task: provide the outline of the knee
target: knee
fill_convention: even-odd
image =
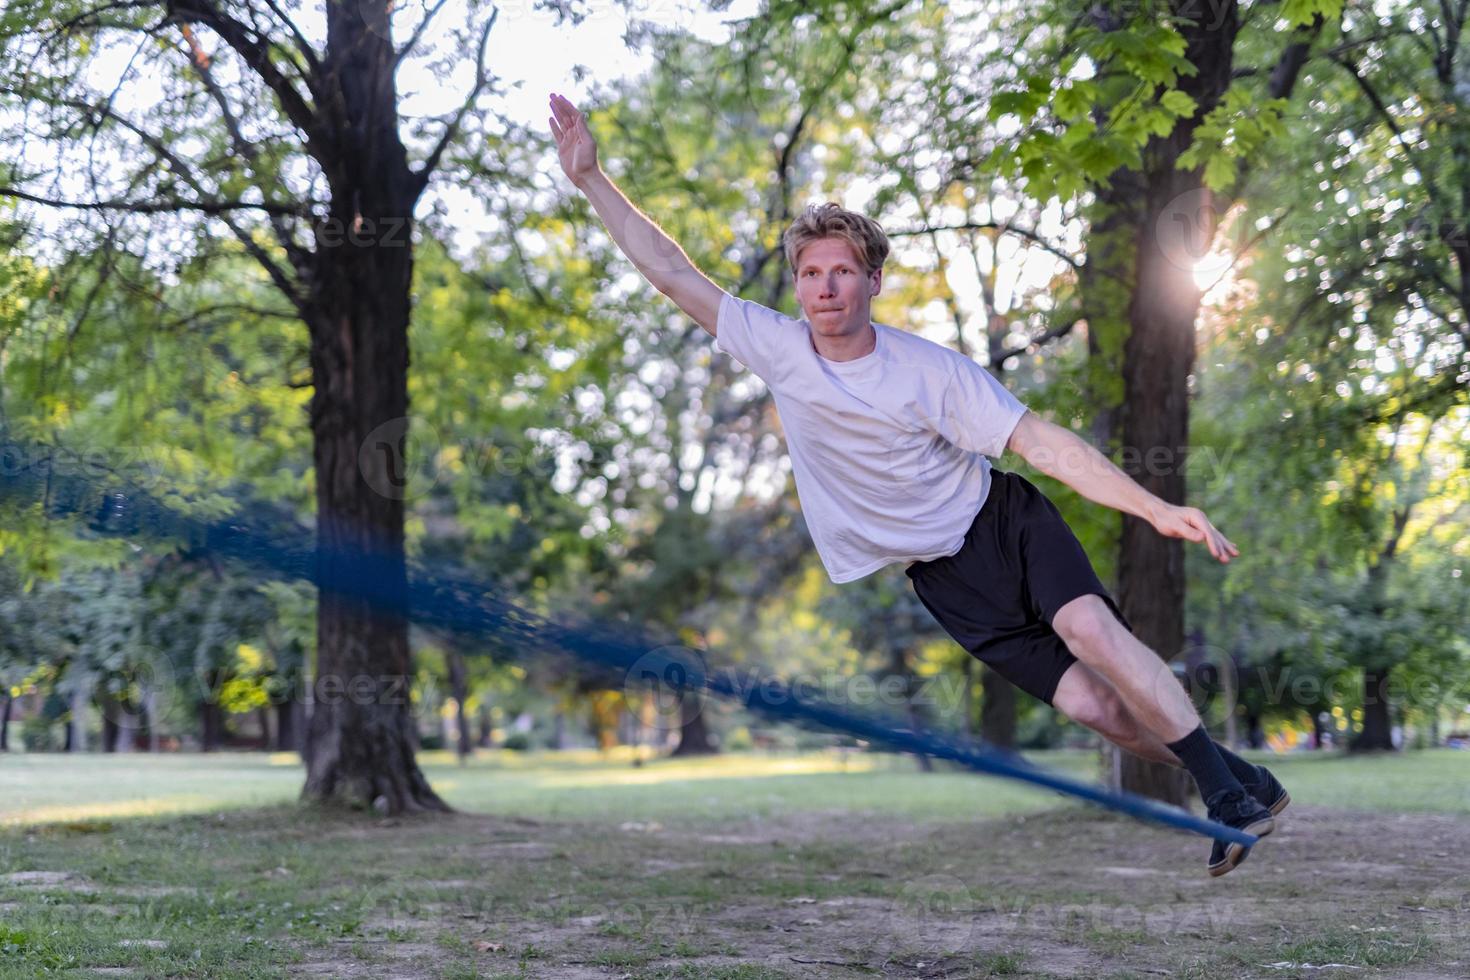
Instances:
[[[1101,652],[1105,650],[1109,639],[1118,624],[1115,618],[1101,598],[1095,595],[1087,595],[1071,601],[1061,609],[1053,619],[1053,628],[1072,651]]]

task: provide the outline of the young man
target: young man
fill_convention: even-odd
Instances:
[[[831,203],[809,208],[784,232],[783,245],[804,319],[798,320],[726,293],[696,269],[681,249],[625,198],[597,164],[595,143],[582,114],[562,96],[551,95],[551,123],[564,173],[591,203],[623,252],[646,278],[716,339],[716,345],[764,380],[776,401],[808,527],[832,581],[851,581],[901,561],[919,598],[956,641],[1013,683],[1116,744],[1145,758],[1188,768],[1213,819],[1261,837],[1290,799],[1275,777],[1210,740],[1192,703],[1161,658],[1137,640],[1057,509],[1024,477],[992,469],[988,459],[1009,450],[1098,503],[1148,520],[1161,534],[1201,542],[1223,563],[1239,552],[1198,509],[1170,505],[1145,490],[1079,437],[1032,414],[984,369],[951,349],[870,320],[870,302],[880,291],[888,240],[876,222]],[[1207,866],[1211,876],[1225,874],[1246,858],[1249,848],[1216,841]]]

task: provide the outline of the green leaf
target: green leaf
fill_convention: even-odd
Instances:
[[[1161,105],[1176,116],[1182,118],[1192,117],[1198,107],[1195,99],[1186,93],[1177,89],[1172,89],[1164,93],[1160,100]]]
[[[1059,120],[1069,122],[1082,118],[1087,114],[1091,104],[1091,100],[1075,86],[1062,89],[1056,94],[1052,105],[1053,111]]]
[[[1167,137],[1173,130],[1176,124],[1176,118],[1168,112],[1160,108],[1151,108],[1144,111],[1141,118],[1141,124],[1146,130],[1156,136]]]
[[[1088,119],[1076,123],[1065,130],[1057,142],[1060,147],[1073,147],[1093,137],[1097,131],[1097,126],[1092,120]]]
[[[1207,187],[1216,192],[1227,190],[1234,183],[1237,176],[1237,169],[1235,161],[1228,153],[1218,152],[1210,157],[1205,166],[1203,178]]]
[[[991,105],[991,115],[992,119],[1008,114],[1020,114],[1028,99],[1027,93],[1009,91],[996,93],[992,96]]]
[[[1294,27],[1308,25],[1319,13],[1325,20],[1335,20],[1342,12],[1343,0],[1285,0],[1281,9],[1281,16]]]
[[[1086,187],[1087,183],[1083,174],[1074,168],[1068,167],[1056,175],[1055,188],[1057,195],[1064,201],[1069,200],[1082,192]]]
[[[1040,92],[1029,90],[1025,92],[1001,92],[992,97],[991,119],[997,119],[1006,114],[1014,114],[1020,116],[1023,122],[1029,122],[1048,100],[1050,92]]]

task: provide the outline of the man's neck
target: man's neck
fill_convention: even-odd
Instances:
[[[835,337],[824,337],[814,331],[811,334],[812,343],[816,351],[825,359],[838,362],[855,360],[873,352],[876,346],[876,330],[870,321],[863,329],[854,334]]]

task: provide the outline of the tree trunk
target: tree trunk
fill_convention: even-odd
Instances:
[[[278,751],[301,751],[301,734],[304,728],[304,719],[305,707],[302,695],[302,679],[299,673],[293,672],[288,675],[286,698],[274,706],[276,718],[274,747]]]
[[[479,735],[476,746],[483,748],[490,748],[492,744],[492,722],[490,704],[482,702],[478,712],[478,723]],[[559,723],[563,724],[561,711],[557,711],[557,718]]]
[[[1312,725],[1312,746],[1314,750],[1321,750],[1324,746],[1326,731],[1321,719],[1322,713],[1319,708],[1315,707],[1310,711],[1310,717]]]
[[[456,750],[459,761],[463,764],[473,750],[470,722],[466,707],[468,696],[467,670],[463,654],[457,651],[450,651],[446,657],[449,674],[451,692],[456,702]]]
[[[131,711],[123,711],[120,716],[115,751],[119,753],[131,753],[138,750],[138,734],[141,715]]]
[[[74,685],[71,694],[71,717],[67,750],[71,752],[85,752],[87,748],[87,724],[88,720],[87,707],[89,699],[88,690],[90,683],[85,677],[78,677]]]
[[[916,679],[911,666],[910,652],[904,645],[892,644],[889,648],[889,657],[885,679],[892,677],[900,678],[902,682],[902,696],[909,729],[916,734],[922,732],[928,725],[928,720],[914,696],[916,685]],[[923,754],[917,754],[916,763],[921,772],[933,772],[932,758]]]
[[[99,693],[97,699],[101,717],[102,731],[101,729],[102,749],[103,753],[126,753],[133,749],[133,734],[140,719],[130,709],[125,701],[111,694]]]
[[[220,746],[223,733],[223,719],[222,712],[217,703],[212,700],[200,700],[198,708],[198,715],[200,727],[201,752],[211,752],[217,750]]]
[[[1391,666],[1378,670],[1365,667],[1363,675],[1363,719],[1360,731],[1350,744],[1351,752],[1393,751],[1391,710],[1387,695]]]
[[[1200,169],[1180,170],[1175,166],[1181,153],[1191,144],[1196,123],[1216,105],[1230,83],[1238,11],[1232,1],[1206,19],[1191,11],[1200,23],[1181,20],[1177,26],[1187,42],[1186,56],[1198,73],[1181,76],[1178,87],[1194,98],[1199,110],[1192,120],[1182,120],[1168,136],[1152,138],[1144,152],[1142,212],[1135,228],[1132,289],[1122,363],[1123,399],[1119,415],[1126,473],[1166,503],[1184,504],[1186,496],[1184,465],[1189,436],[1189,381],[1196,355],[1195,323],[1202,294],[1193,278],[1193,261],[1206,253],[1215,234],[1216,203],[1202,182]],[[1167,660],[1182,650],[1184,639],[1184,542],[1161,536],[1144,519],[1124,515],[1119,552],[1119,603],[1139,639]],[[1112,768],[1122,789],[1183,806],[1192,784],[1185,770],[1124,755]],[[1190,15],[1184,0],[1175,0],[1180,15]]]
[[[144,691],[142,702],[142,723],[147,733],[147,750],[152,753],[158,753],[159,745],[157,705],[157,696],[153,688],[147,687]]]
[[[102,729],[101,733],[102,743],[102,752],[107,753],[116,753],[117,745],[119,734],[119,727],[114,717],[115,705],[104,705],[101,717]]]
[[[681,756],[714,754],[717,750],[710,740],[703,709],[703,695],[697,690],[685,689],[680,692],[680,708],[681,726],[679,743],[671,753],[671,756]]]
[[[637,707],[629,712],[634,715],[633,742],[636,748],[646,745],[651,747],[653,755],[664,749],[664,733],[660,727],[658,713],[658,703],[654,697],[642,697],[633,702]],[[634,765],[641,765],[643,752],[634,751]]]
[[[594,734],[596,745],[599,751],[605,754],[617,745],[617,729],[622,701],[621,697],[614,698],[610,692],[594,692],[589,699],[589,722]]]
[[[378,809],[385,813],[450,809],[430,787],[414,758],[415,739],[408,688],[411,671],[405,603],[404,498],[408,490],[408,334],[412,269],[411,218],[419,190],[398,131],[393,47],[386,32],[370,30],[356,4],[327,4],[327,41],[322,70],[339,105],[325,117],[341,151],[326,174],[332,197],[327,224],[319,224],[308,300],[313,396],[310,409],[316,482],[319,591],[314,706],[306,738],[304,798]]]
[[[0,691],[0,752],[8,751],[8,728],[10,721],[14,699],[8,691]]]
[[[1248,733],[1246,743],[1249,748],[1258,750],[1266,747],[1266,738],[1260,713],[1247,714],[1247,729]]]
[[[961,703],[961,709],[963,721],[963,730],[966,735],[976,735],[979,727],[975,714],[975,698],[974,694],[976,666],[978,662],[973,656],[965,655],[962,669],[963,677],[963,685]]]
[[[983,677],[983,694],[981,706],[981,738],[986,742],[1001,748],[1014,749],[1016,742],[1017,697],[1014,685],[985,665],[982,671]]]
[[[1226,746],[1234,750],[1241,744],[1239,729],[1239,714],[1236,709],[1239,704],[1239,665],[1243,655],[1242,647],[1237,643],[1228,660],[1220,665],[1220,696],[1223,700],[1225,729],[1224,734]],[[1200,644],[1203,645],[1203,634],[1200,633]]]

